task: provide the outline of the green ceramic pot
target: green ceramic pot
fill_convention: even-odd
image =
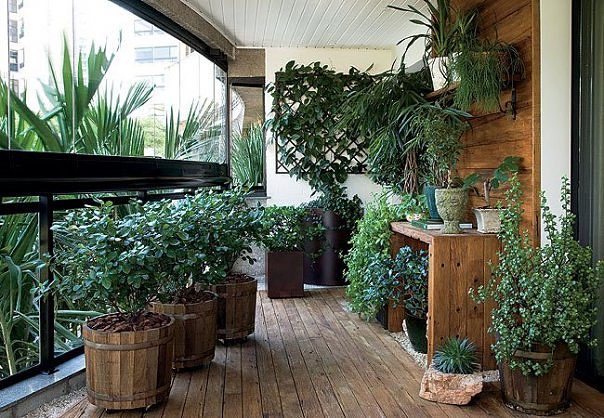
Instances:
[[[435,190],[435,197],[437,209],[439,214],[443,220],[444,224],[441,232],[445,234],[458,234],[463,232],[459,225],[462,222],[465,215],[468,204],[468,191],[461,188],[440,188]]]

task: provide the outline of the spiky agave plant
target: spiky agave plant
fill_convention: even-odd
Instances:
[[[433,367],[437,370],[444,373],[465,374],[470,374],[476,371],[478,366],[476,348],[474,344],[468,339],[451,338],[442,344],[433,356]]]
[[[264,175],[264,167],[265,137],[262,124],[253,124],[242,134],[233,134],[232,153],[231,157],[233,175],[235,182],[240,185],[253,187],[262,184]]]

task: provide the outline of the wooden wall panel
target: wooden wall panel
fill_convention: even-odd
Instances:
[[[525,212],[523,226],[529,230],[534,240],[538,243],[540,209],[538,195],[540,188],[540,91],[539,22],[539,0],[452,0],[453,7],[457,10],[467,10],[477,6],[480,10],[480,35],[486,39],[496,39],[513,45],[518,49],[524,61],[526,69],[525,78],[517,84],[518,115],[516,121],[501,113],[483,114],[472,113],[476,116],[471,122],[472,128],[463,137],[465,148],[459,163],[459,171],[462,176],[477,171],[486,173],[498,166],[504,157],[513,155],[522,157],[520,178],[525,195],[524,200]],[[471,208],[484,204],[481,198],[473,195],[470,200]],[[501,98],[502,107],[511,98],[511,91],[503,91]],[[503,190],[493,193],[496,201],[502,197]],[[469,219],[474,220],[474,216],[468,213]]]

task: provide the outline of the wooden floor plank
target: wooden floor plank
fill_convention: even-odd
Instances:
[[[215,417],[343,417],[377,416],[411,418],[420,417],[524,417],[528,416],[504,407],[497,384],[488,384],[469,406],[461,407],[432,403],[419,398],[419,386],[424,371],[376,321],[363,321],[348,309],[343,288],[307,291],[304,299],[271,300],[260,290],[256,310],[256,333],[245,342],[226,347],[218,343],[215,360],[207,367],[174,374],[170,400],[147,410],[112,412],[97,408],[84,399],[70,408],[61,418],[86,418]],[[604,394],[577,380],[573,388],[572,407],[561,418],[604,417]]]
[[[303,414],[295,383],[288,359],[280,329],[274,311],[271,300],[267,297],[265,293],[261,293],[260,297],[266,325],[267,333],[278,385],[279,395],[281,399],[281,404],[284,416],[299,417],[303,417]]]

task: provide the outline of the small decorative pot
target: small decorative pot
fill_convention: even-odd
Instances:
[[[501,224],[500,215],[503,210],[496,208],[474,208],[473,211],[477,221],[477,228],[478,232],[483,233],[498,233],[501,228]]]
[[[459,225],[462,221],[465,215],[468,202],[468,194],[467,190],[460,188],[438,188],[435,192],[436,205],[439,213],[444,223],[441,232],[445,234],[459,234],[463,232]]]
[[[436,207],[435,194],[436,187],[434,186],[428,185],[424,187],[424,194],[426,197],[426,203],[428,208],[429,214],[431,220],[439,220],[440,222],[441,218]]]

